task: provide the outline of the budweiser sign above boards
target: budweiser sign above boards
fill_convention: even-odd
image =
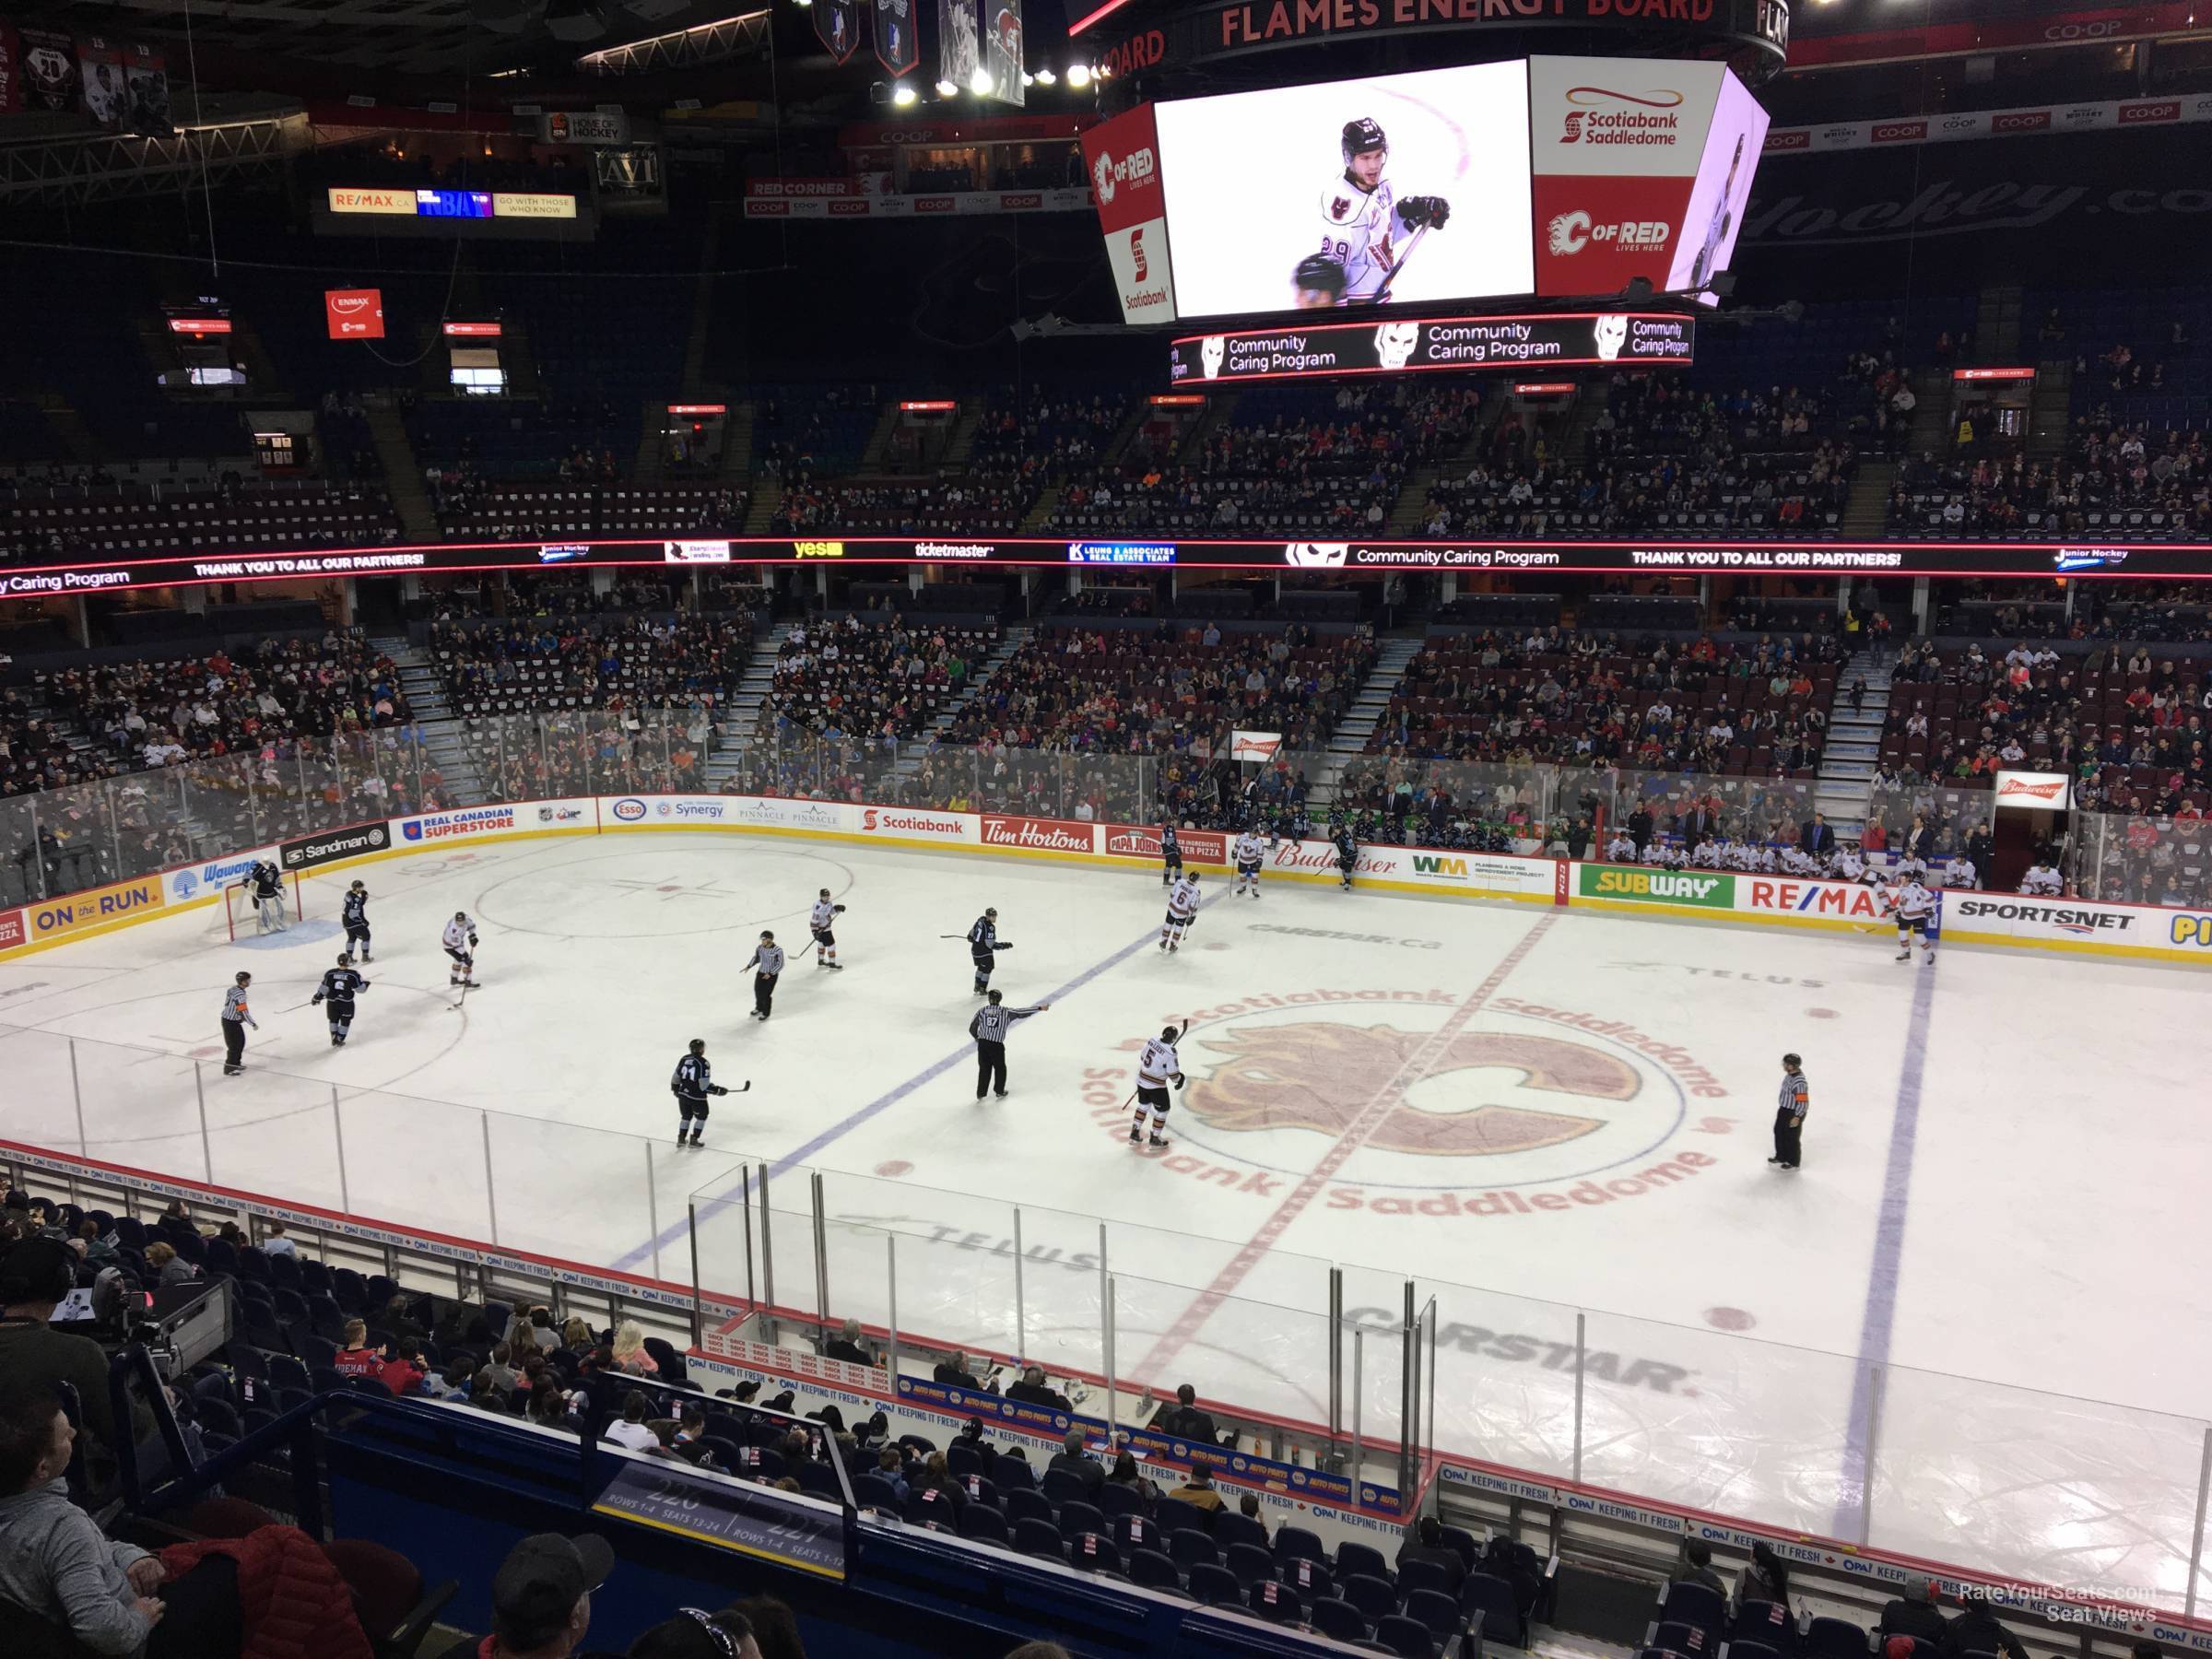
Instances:
[[[2001,809],[2006,808],[2064,812],[2068,809],[2070,780],[2066,774],[2008,771],[2000,771],[1995,774],[1992,806]]]
[[[1041,852],[1089,854],[1094,849],[1094,824],[1077,821],[985,814],[980,822],[982,845]]]
[[[1170,262],[1164,196],[1153,107],[1146,103],[1084,132],[1081,145],[1125,324],[1172,322],[1178,314]]]

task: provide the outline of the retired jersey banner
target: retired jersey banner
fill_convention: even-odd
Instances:
[[[818,37],[838,65],[841,65],[850,60],[860,46],[859,0],[817,0],[813,8],[813,21]]]
[[[1025,105],[1023,76],[1023,25],[1020,0],[979,0],[988,11],[989,24],[982,40],[982,65],[991,80],[986,97],[1018,107]]]
[[[47,29],[21,29],[18,36],[21,53],[21,106],[24,110],[51,112],[67,112],[76,109],[78,79],[75,41],[67,35]]]
[[[21,107],[20,44],[18,31],[4,22],[0,22],[0,115],[17,112]]]
[[[937,0],[939,79],[965,92],[971,90],[982,62],[982,45],[977,18],[978,6],[989,0]]]
[[[135,43],[127,49],[124,61],[125,79],[128,101],[126,121],[130,132],[147,136],[168,136],[172,131],[171,88],[164,55],[159,49]]]
[[[920,56],[916,11],[918,0],[874,0],[872,10],[875,54],[884,69],[900,77],[912,73],[919,65]]]
[[[109,130],[122,130],[127,112],[127,88],[122,52],[100,38],[90,38],[80,44],[77,53],[83,111],[93,122]]]

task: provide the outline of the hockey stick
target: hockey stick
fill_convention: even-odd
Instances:
[[[1369,303],[1379,305],[1388,302],[1394,281],[1424,238],[1430,227],[1425,224],[1417,228],[1408,240],[1405,250],[1394,263],[1386,276],[1383,283]]]

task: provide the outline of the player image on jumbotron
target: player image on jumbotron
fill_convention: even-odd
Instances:
[[[1155,107],[1161,179],[1180,311],[1193,316],[1339,309],[1524,293],[1533,286],[1525,81],[1516,64],[1484,65],[1162,102]]]

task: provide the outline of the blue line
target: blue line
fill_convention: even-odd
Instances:
[[[771,1177],[782,1175],[975,1053],[972,1045],[960,1048],[885,1093],[775,1162],[770,1170]],[[1077,975],[1075,979],[1041,1000],[1056,1004],[1159,939],[1156,928]],[[656,1250],[683,1240],[689,1224],[688,1216],[610,1265],[615,1271],[629,1271],[649,1259]],[[724,1201],[749,1187],[749,1172],[746,1180],[716,1195],[715,1202]],[[1219,889],[1200,903],[1201,912],[1229,894]]]
[[[1925,960],[1914,971],[1916,981],[1897,1095],[1845,1439],[1833,1538],[1856,1543],[1870,1499],[1872,1443],[1868,1420],[1877,1370],[1888,1368],[1894,1326],[1912,1171],[1923,1096],[1924,1071],[1936,971]]]

